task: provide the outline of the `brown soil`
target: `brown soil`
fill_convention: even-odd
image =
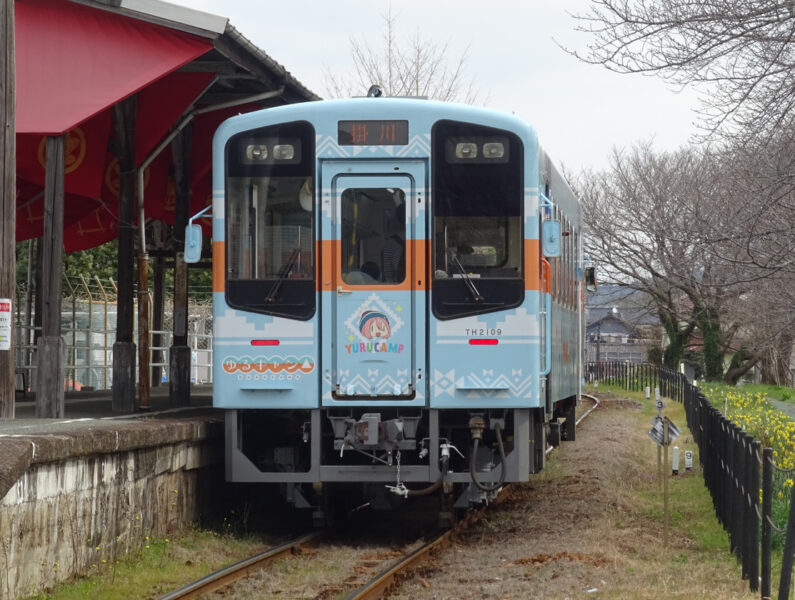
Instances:
[[[578,428],[576,443],[565,443],[549,456],[546,469],[526,484],[511,486],[509,496],[490,509],[482,520],[467,529],[452,547],[442,552],[393,593],[392,599],[433,599],[526,598],[543,599],[590,598],[707,598],[712,599],[755,598],[741,578],[739,565],[725,551],[706,550],[682,528],[671,530],[668,550],[664,549],[661,503],[656,495],[656,448],[646,435],[648,423],[638,402],[604,395],[601,404]],[[657,518],[652,516],[657,504]]]

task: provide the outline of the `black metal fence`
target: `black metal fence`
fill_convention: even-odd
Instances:
[[[759,590],[759,531],[761,516],[759,504],[761,444],[723,416],[694,385],[687,383],[684,387],[684,403],[688,426],[698,446],[705,484],[710,492],[718,519],[729,534],[730,547],[742,564],[742,577],[748,579],[751,591]],[[766,578],[763,570],[763,584],[770,579],[769,562]],[[766,553],[769,561],[770,551],[769,544]]]
[[[600,382],[618,386],[630,391],[644,391],[647,387],[653,390],[658,387],[662,396],[682,401],[684,385],[687,381],[684,375],[667,368],[649,364],[635,364],[627,362],[592,362],[586,364],[586,378],[588,382]]]
[[[589,381],[610,384],[632,391],[642,391],[659,387],[660,395],[683,402],[688,426],[699,449],[699,456],[705,483],[711,495],[717,516],[729,536],[731,551],[736,554],[742,566],[742,577],[748,579],[751,591],[759,591],[761,574],[761,598],[771,598],[771,562],[773,531],[776,526],[772,517],[773,475],[775,470],[782,471],[774,462],[772,448],[761,448],[761,443],[723,416],[684,375],[663,367],[623,363],[587,363],[586,376]],[[778,531],[786,534],[778,600],[788,600],[795,549],[795,491],[793,486],[787,529]]]

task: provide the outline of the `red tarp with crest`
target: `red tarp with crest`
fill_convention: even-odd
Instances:
[[[118,192],[118,161],[107,151],[112,129],[111,106],[137,91],[138,95],[135,138],[135,159],[138,166],[212,80],[212,74],[174,72],[180,67],[213,48],[209,40],[110,12],[62,0],[27,0],[15,3],[17,91],[17,240],[21,240],[42,235],[45,136],[66,134],[65,169],[64,245],[67,251],[85,249],[113,239],[117,236]],[[167,148],[148,168],[145,177],[147,211],[173,205],[173,185],[170,181],[171,150]],[[197,181],[209,170],[209,146],[193,160]],[[212,119],[214,128],[221,119]]]

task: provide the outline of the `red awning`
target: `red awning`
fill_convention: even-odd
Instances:
[[[153,24],[70,2],[55,0],[26,0],[15,3],[16,67],[17,100],[16,129],[18,134],[35,133],[49,135],[63,134],[126,97],[210,50],[213,44],[208,40]]]

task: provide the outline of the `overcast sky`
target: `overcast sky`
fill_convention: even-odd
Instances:
[[[659,150],[673,149],[686,143],[695,130],[696,93],[691,89],[677,94],[657,78],[639,75],[622,75],[609,72],[604,67],[584,64],[560,49],[559,45],[584,50],[589,36],[575,31],[577,23],[568,13],[582,13],[588,9],[589,0],[392,0],[392,13],[397,16],[398,41],[419,32],[421,38],[449,42],[449,56],[454,63],[469,46],[467,72],[486,97],[488,107],[517,114],[532,123],[553,160],[573,171],[589,167],[604,168],[612,147],[627,147],[640,140],[653,139]],[[327,96],[324,67],[340,73],[352,70],[350,39],[364,40],[378,48],[384,32],[384,18],[389,6],[389,0],[291,0],[287,2],[270,2],[266,0],[170,0],[175,3],[228,17],[234,27],[286,68],[307,87],[323,97]]]

